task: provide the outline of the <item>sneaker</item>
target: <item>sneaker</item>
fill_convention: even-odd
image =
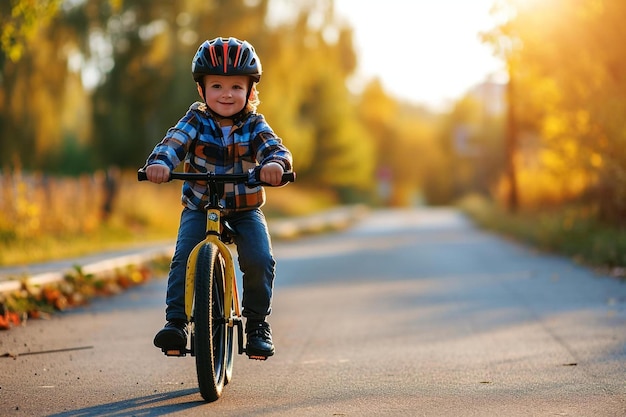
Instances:
[[[246,352],[247,356],[252,359],[264,360],[273,355],[275,350],[272,341],[271,329],[268,322],[263,321],[248,321],[246,325],[246,337],[247,335]]]
[[[156,335],[154,339],[154,345],[165,351],[168,350],[185,349],[187,342],[187,323],[182,320],[173,320],[168,322]]]

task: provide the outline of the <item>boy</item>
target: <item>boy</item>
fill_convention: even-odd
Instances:
[[[256,87],[262,72],[261,63],[251,43],[230,37],[205,41],[199,48],[192,61],[192,74],[203,102],[194,103],[176,125],[170,129],[148,158],[145,169],[148,180],[157,183],[168,181],[170,172],[183,160],[185,172],[243,173],[260,164],[260,180],[271,185],[280,185],[284,171],[292,171],[292,156],[256,108],[259,103]],[[270,315],[275,267],[267,225],[260,207],[265,203],[265,193],[262,187],[248,188],[244,185],[226,185],[223,200],[225,218],[238,233],[234,239],[237,246],[239,266],[243,274],[242,314],[246,319],[245,329],[247,337],[246,352],[248,356],[266,358],[273,355],[275,350],[266,316]],[[186,347],[187,338],[184,305],[184,289],[186,262],[193,247],[205,238],[206,218],[207,186],[200,182],[184,181],[182,188],[182,211],[175,252],[171,264],[166,299],[166,326],[155,335],[154,345],[166,350]]]

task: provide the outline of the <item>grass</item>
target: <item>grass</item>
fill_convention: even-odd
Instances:
[[[74,178],[49,178],[35,174],[25,174],[18,172],[4,172],[0,177],[0,266],[21,265],[84,255],[101,251],[135,246],[158,241],[173,241],[176,236],[181,208],[179,182],[158,185],[146,182],[138,183],[134,172],[119,173],[117,179],[117,191],[109,212],[103,209],[107,196],[106,176],[102,173]],[[284,187],[267,189],[268,199],[264,211],[269,219],[280,217],[304,215],[330,207],[337,201],[331,193],[308,189],[297,182]]]
[[[597,221],[593,208],[575,205],[563,206],[540,210],[521,210],[516,213],[511,213],[484,198],[472,196],[464,199],[460,204],[461,209],[466,213],[481,227],[505,235],[533,246],[541,250],[565,255],[583,264],[607,270],[616,275],[623,276],[626,264],[626,231],[602,224]]]

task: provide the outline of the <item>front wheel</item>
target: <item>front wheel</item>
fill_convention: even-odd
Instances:
[[[195,331],[194,344],[196,359],[196,367],[200,392],[204,400],[208,402],[215,401],[221,396],[226,379],[227,363],[227,337],[229,329],[224,319],[225,315],[224,296],[224,262],[216,245],[212,244],[206,244],[199,250],[195,272],[194,325]]]

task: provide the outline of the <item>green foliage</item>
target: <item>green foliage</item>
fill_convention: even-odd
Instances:
[[[441,189],[440,180],[448,178],[450,173],[445,170],[447,156],[444,151],[446,141],[440,138],[437,132],[440,128],[441,118],[417,106],[398,102],[387,94],[378,80],[373,80],[366,88],[362,95],[358,108],[358,119],[369,134],[373,157],[373,171],[376,176],[372,185],[378,186],[377,200],[381,204],[404,206],[414,204],[425,194],[429,202],[440,203],[449,203],[449,195],[441,197],[436,193]]]
[[[429,173],[438,180],[428,183],[427,198],[434,203],[449,203],[460,198],[469,192],[474,192],[489,196],[504,171],[503,114],[496,112],[489,111],[485,102],[478,99],[475,94],[469,94],[455,104],[451,112],[442,119],[441,127],[438,132],[441,145],[440,154],[436,162],[429,161]]]
[[[97,167],[94,161],[95,157],[91,148],[85,145],[81,145],[75,137],[68,136],[64,138],[60,148],[52,150],[41,166],[46,172],[55,174],[75,176],[93,172]]]

